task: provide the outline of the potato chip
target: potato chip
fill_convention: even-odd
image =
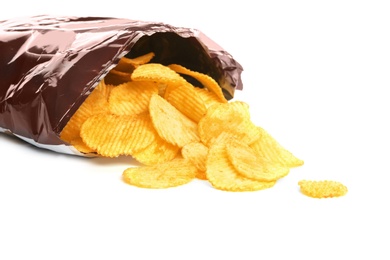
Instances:
[[[226,147],[227,155],[231,163],[237,172],[244,177],[260,181],[267,181],[265,182],[275,181],[285,176],[290,172],[288,167],[277,166],[271,165],[260,158],[256,154],[254,150],[247,144],[243,143],[238,140],[227,142]]]
[[[208,147],[206,147],[203,143],[199,142],[194,142],[192,143],[186,144],[181,150],[181,155],[186,159],[195,165],[196,167],[199,171],[196,177],[199,179],[207,180],[206,173],[206,165],[208,153]]]
[[[251,121],[249,117],[248,111],[246,111],[246,106],[241,103],[243,102],[233,101],[234,102],[216,104],[210,107],[207,111],[206,115],[199,121],[198,126],[199,135],[203,143],[209,146],[221,135],[228,139],[232,137],[239,139],[248,144],[253,142],[260,137],[260,133],[256,126]]]
[[[105,76],[104,80],[106,84],[115,85],[115,86],[131,81],[131,72],[125,72],[113,69]]]
[[[251,147],[254,149],[258,156],[269,162],[273,164],[290,167],[295,167],[303,165],[303,161],[295,156],[289,151],[283,147],[266,131],[262,127],[258,127],[261,137],[251,144]]]
[[[170,143],[177,146],[182,147],[187,144],[193,142],[199,141],[199,138],[197,130],[197,124],[189,119],[174,107],[167,101],[155,93],[151,98],[149,106],[149,110],[153,125],[156,130],[161,138]]]
[[[194,179],[197,171],[196,167],[186,160],[182,158],[176,158],[172,160],[167,162],[152,166],[143,166],[135,168],[129,168],[124,171],[122,176],[124,181],[129,184],[140,187],[145,188],[167,188],[179,186],[188,183]]]
[[[133,81],[151,81],[155,82],[160,85],[160,93],[164,96],[167,89],[173,89],[184,84],[190,84],[177,73],[166,66],[161,64],[153,63],[149,63],[147,64],[141,65],[134,70],[131,77]]]
[[[80,130],[81,126],[85,121],[88,118],[93,115],[101,113],[109,113],[108,100],[107,102],[110,87],[105,84],[102,80],[91,93],[80,106],[78,109],[70,119],[60,134],[60,138],[65,141],[70,143],[74,140],[80,138]]]
[[[137,161],[145,165],[155,165],[169,161],[175,158],[179,154],[180,148],[174,145],[167,142],[157,135],[156,131],[156,136],[154,141],[145,148],[141,150],[134,152],[132,155]]]
[[[195,90],[195,88],[189,84],[185,84],[177,87],[170,91],[165,93],[164,98],[177,109],[187,117],[197,123],[206,113],[207,109],[202,99]]]
[[[251,179],[239,175],[229,160],[224,143],[215,142],[210,148],[207,160],[207,169],[206,174],[207,178],[213,186],[217,189],[228,191],[254,191],[266,189],[271,187],[275,185],[275,181],[268,182],[264,182]]]
[[[211,77],[205,74],[193,71],[190,70],[180,65],[176,64],[172,64],[168,66],[168,67],[178,73],[183,74],[190,76],[194,78],[201,83],[204,87],[213,92],[216,94],[220,101],[226,103],[227,101],[224,95],[223,94],[222,90],[218,83]]]
[[[348,191],[347,187],[341,183],[339,182],[328,180],[318,181],[302,180],[298,182],[298,184],[302,193],[307,196],[315,198],[328,198],[344,196]]]
[[[80,134],[83,141],[87,146],[97,151],[98,154],[108,157],[116,157],[120,155],[130,155],[145,148],[155,140],[155,131],[148,114],[142,114],[134,116],[105,114],[98,114],[87,119],[82,126]]]
[[[148,52],[150,53],[133,58],[122,57],[119,61],[117,65],[114,69],[118,71],[126,72],[130,73],[133,72],[134,69],[140,65],[142,65],[150,62],[155,55],[153,52]]]
[[[208,108],[217,103],[222,103],[218,97],[215,93],[208,90],[209,89],[196,87],[194,89],[198,94],[203,101],[207,109]]]
[[[148,111],[149,103],[152,94],[158,94],[158,87],[155,83],[147,81],[131,81],[117,86],[113,89],[109,98],[109,104],[110,112],[114,114],[121,115],[133,115],[143,113]]]
[[[72,140],[70,144],[80,152],[86,154],[93,153],[97,152],[95,150],[89,147],[82,141],[81,137],[79,137],[77,138]]]

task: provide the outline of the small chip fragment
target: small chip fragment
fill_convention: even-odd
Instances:
[[[154,189],[175,187],[180,185],[187,184],[195,178],[197,172],[197,168],[191,163],[185,159],[179,157],[167,162],[152,166],[143,166],[131,168],[126,169],[123,173],[123,180],[127,183],[136,186],[144,188],[154,188]]]
[[[315,198],[328,198],[344,196],[348,191],[347,187],[343,184],[339,182],[335,181],[328,180],[316,181],[306,180],[302,180],[298,182],[298,184],[302,193],[307,196]]]

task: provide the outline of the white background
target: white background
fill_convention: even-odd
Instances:
[[[389,259],[390,216],[388,212],[390,195],[388,177],[390,173],[389,103],[390,71],[390,8],[385,5],[386,1],[301,1],[225,1],[223,6],[215,1],[94,1],[84,6],[82,1],[9,1],[1,7],[0,20],[28,15],[53,14],[88,16],[111,16],[163,22],[178,26],[198,28],[227,50],[246,69],[243,73],[244,91],[236,93],[236,99],[249,102],[254,122],[268,130],[280,143],[305,161],[305,165],[295,169],[271,189],[246,193],[229,193],[214,189],[206,182],[198,181],[176,188],[161,190],[140,189],[123,183],[120,178],[123,170],[132,165],[131,159],[88,159],[54,153],[36,148],[15,138],[0,134],[0,259],[261,259]],[[342,182],[350,189],[347,195],[336,199],[313,199],[300,194],[297,182],[302,179],[330,179]]]

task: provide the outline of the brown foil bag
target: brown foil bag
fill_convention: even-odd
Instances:
[[[0,132],[11,134],[39,147],[49,149],[57,152],[82,155],[71,146],[59,138],[60,133],[73,114],[96,86],[119,61],[124,56],[132,58],[152,51],[156,54],[152,61],[166,65],[174,63],[180,64],[190,69],[211,75],[220,84],[227,99],[232,99],[235,89],[242,89],[241,75],[242,67],[232,56],[200,31],[195,29],[176,27],[167,24],[106,17],[55,17],[44,15],[0,21]]]

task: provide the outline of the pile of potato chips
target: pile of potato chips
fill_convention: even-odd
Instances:
[[[282,146],[262,128],[254,124],[251,120],[248,105],[242,101],[227,101],[218,83],[208,75],[190,70],[178,64],[166,66],[156,63],[150,63],[155,53],[149,53],[134,59],[124,57],[97,86],[72,117],[59,136],[83,153],[92,153],[107,157],[116,157],[122,155],[131,156],[144,165],[139,167],[130,167],[123,172],[123,180],[132,185],[148,188],[166,188],[186,184],[196,178],[209,181],[214,188],[227,191],[251,191],[260,190],[274,186],[277,180],[286,176],[292,167],[301,166],[303,162]]]

